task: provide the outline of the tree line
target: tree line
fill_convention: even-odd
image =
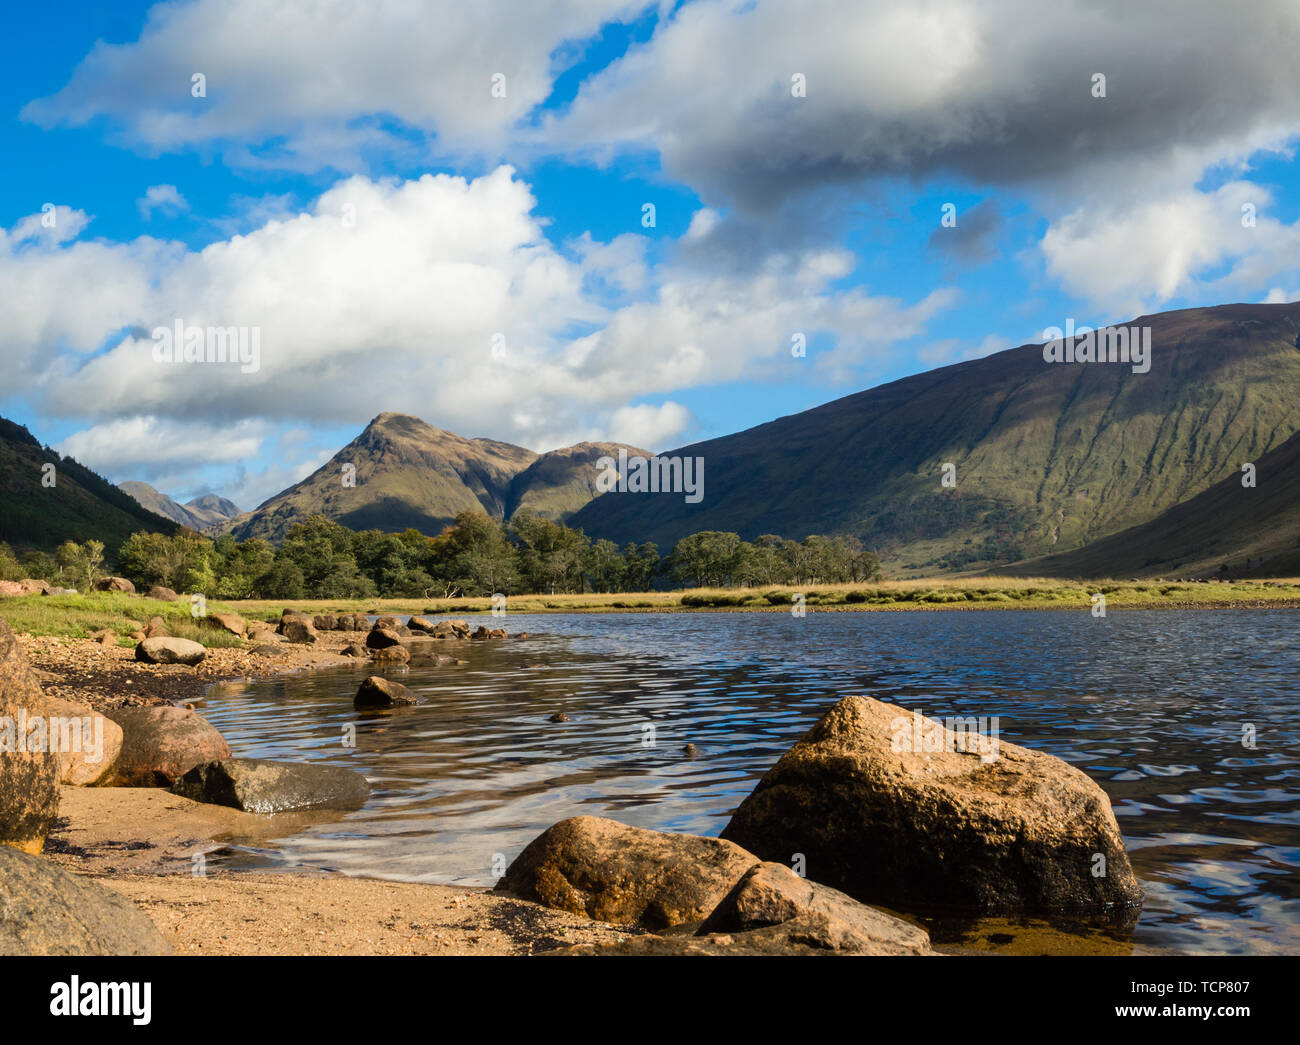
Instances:
[[[142,588],[157,585],[220,599],[349,599],[375,597],[448,598],[485,595],[636,592],[671,586],[743,587],[863,581],[879,576],[879,561],[853,537],[808,536],[800,542],[768,534],[749,542],[732,533],[705,530],[681,539],[666,557],[653,542],[616,544],[531,513],[520,512],[507,524],[475,512],[464,512],[438,536],[429,537],[412,528],[397,534],[377,530],[353,531],[319,514],[291,527],[279,549],[260,537],[239,541],[229,534],[211,538],[183,529],[175,535],[138,531],[122,543],[116,554],[117,571]],[[53,555],[35,551],[21,561],[5,546],[0,544],[0,579],[39,578],[84,591],[102,570],[103,545],[93,541],[80,545],[69,541]]]

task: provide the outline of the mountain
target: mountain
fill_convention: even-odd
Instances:
[[[221,524],[239,515],[241,510],[231,501],[211,494],[196,498],[183,505],[146,483],[135,481],[119,483],[119,488],[126,492],[140,504],[152,512],[170,519],[186,527],[199,531]]]
[[[146,509],[126,493],[71,458],[46,448],[24,427],[0,417],[0,534],[0,541],[18,548],[52,550],[67,539],[81,543],[92,538],[103,542],[110,559],[126,537],[139,530],[175,533],[177,524]],[[43,485],[44,474],[53,475],[53,486]],[[52,474],[42,471],[46,463],[55,465]]]
[[[399,532],[410,527],[434,536],[465,510],[484,511],[497,519],[508,519],[520,508],[560,519],[594,497],[595,460],[606,453],[617,453],[617,444],[583,444],[542,455],[518,446],[482,438],[469,439],[438,429],[410,415],[383,413],[370,422],[364,431],[312,475],[223,527],[242,540],[253,536],[280,541],[293,524],[318,513],[351,528]],[[345,485],[345,474],[355,482]]]
[[[1207,489],[1244,461],[1257,461],[1296,432],[1300,379],[1300,305],[1236,304],[1144,316],[1125,325],[1150,328],[1150,371],[1136,374],[1128,363],[1046,363],[1041,346],[1028,345],[901,379],[749,430],[670,451],[668,456],[701,457],[705,463],[704,497],[696,505],[675,494],[604,493],[575,514],[568,523],[615,542],[654,540],[663,548],[698,530],[736,531],[748,540],[768,532],[799,539],[811,533],[854,534],[878,552],[889,570],[933,573],[991,565],[1073,548],[1150,519]],[[944,464],[955,466],[955,489],[940,485]]]
[[[1111,577],[1300,576],[1300,437],[1299,433],[1253,462],[1256,468],[1254,488],[1244,487],[1241,469],[1227,468],[1228,475],[1210,488],[1145,522],[1070,552],[1028,560],[997,571],[1006,575],[1086,578]]]

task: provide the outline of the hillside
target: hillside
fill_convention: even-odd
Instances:
[[[511,444],[481,438],[469,439],[434,427],[412,416],[385,412],[375,418],[360,435],[311,476],[223,527],[240,539],[256,536],[279,541],[293,524],[319,512],[353,529],[378,529],[394,533],[411,527],[430,535],[437,534],[461,512],[475,509],[504,520],[522,509],[559,520],[595,497],[596,458],[617,452],[618,445],[586,443],[541,455]],[[355,486],[343,484],[344,465],[355,467]]]
[[[688,533],[710,529],[735,531],[748,540],[768,532],[798,539],[810,533],[850,533],[877,550],[889,570],[936,573],[1009,562],[1081,545],[1151,518],[1210,487],[1241,461],[1255,461],[1296,432],[1300,379],[1300,304],[1222,306],[1157,314],[1130,322],[1151,327],[1151,372],[1137,375],[1124,363],[1046,363],[1039,345],[1028,345],[895,381],[743,432],[668,452],[705,458],[704,501],[688,505],[680,495],[605,493],[568,520],[593,536],[616,540],[653,540],[666,548]],[[943,463],[955,464],[956,489],[940,486]]]
[[[1004,575],[1086,578],[1105,577],[1300,576],[1300,437],[1299,433],[1255,461],[1256,487],[1243,488],[1240,468],[1226,467],[1227,476],[1214,486],[1150,520],[1070,552],[1030,560],[997,570]]]
[[[147,510],[126,493],[71,458],[46,449],[24,427],[0,417],[0,540],[14,547],[52,550],[66,540],[81,542],[91,539],[102,541],[110,558],[124,539],[138,530],[175,533],[177,524]],[[49,462],[55,464],[55,482],[53,487],[42,486],[42,467]]]
[[[197,498],[183,505],[146,483],[135,481],[119,483],[119,488],[148,510],[192,529],[199,531],[222,524],[239,515],[241,510],[230,501],[212,494]]]

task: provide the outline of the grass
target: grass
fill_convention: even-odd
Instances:
[[[702,589],[642,593],[531,595],[510,596],[507,609],[512,613],[752,611],[788,612],[797,593],[809,609],[837,611],[1052,609],[1090,610],[1093,593],[1105,593],[1107,609],[1163,608],[1300,607],[1300,578],[1262,581],[1123,581],[1111,580],[1068,582],[1037,578],[977,577],[973,578],[883,581],[870,583],[745,589]],[[120,593],[93,593],[82,595],[0,598],[0,615],[16,632],[82,639],[108,627],[118,633],[120,645],[130,646],[129,633],[159,615],[173,634],[213,647],[240,646],[239,638],[191,618],[189,601],[168,603]],[[286,605],[312,614],[371,612],[383,614],[473,615],[491,611],[489,597],[445,600],[401,599],[339,600],[252,600],[208,603],[209,612],[234,612],[248,619],[277,620]]]

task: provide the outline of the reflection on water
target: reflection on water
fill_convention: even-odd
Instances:
[[[857,692],[932,714],[999,715],[1002,739],[1051,752],[1082,768],[1109,793],[1147,899],[1140,923],[1119,949],[1233,953],[1300,952],[1300,736],[1294,614],[1286,610],[1116,611],[1103,620],[1078,611],[812,613],[800,620],[781,613],[510,615],[509,630],[531,632],[530,640],[457,644],[467,667],[413,668],[401,680],[425,700],[421,706],[380,714],[359,714],[350,703],[365,669],[323,672],[211,694],[201,710],[223,731],[237,755],[347,764],[369,777],[375,794],[363,810],[264,847],[227,848],[223,862],[240,868],[312,866],[377,877],[485,885],[541,830],[563,817],[589,813],[648,828],[716,835],[764,772],[838,697]],[[936,937],[997,951],[1038,924],[934,926]],[[356,747],[342,744],[354,724]],[[547,721],[562,710],[570,722]]]

